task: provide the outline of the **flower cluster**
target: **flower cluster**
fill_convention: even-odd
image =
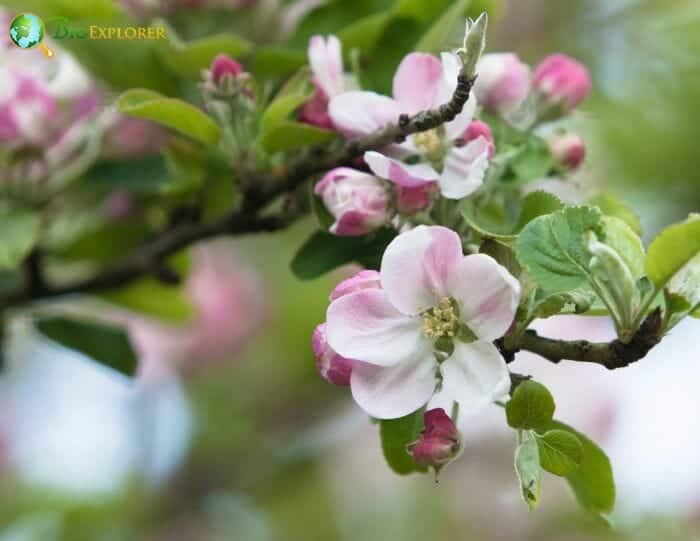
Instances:
[[[474,115],[498,115],[507,121],[529,108],[532,117],[542,120],[558,118],[571,111],[586,98],[591,88],[590,77],[582,64],[564,55],[554,55],[544,59],[534,72],[513,53],[495,53],[482,56],[477,66],[478,76],[471,96],[461,111],[453,120],[433,129],[409,136],[405,141],[366,154],[356,169],[342,168],[331,171],[317,184],[316,191],[335,220],[330,230],[337,235],[361,235],[392,222],[395,216],[409,217],[429,208],[436,199],[458,200],[473,195],[483,185],[490,166],[497,157],[491,126]],[[357,80],[344,72],[341,42],[335,37],[313,36],[309,48],[309,58],[315,89],[313,96],[301,109],[300,120],[323,128],[334,129],[349,139],[367,135],[398,121],[401,115],[412,115],[447,103],[455,91],[462,64],[460,55],[447,52],[442,53],[439,59],[431,54],[411,53],[402,60],[394,76],[392,97],[357,89]],[[551,150],[557,164],[564,170],[577,169],[585,154],[585,146],[577,134],[563,134],[552,138]]]

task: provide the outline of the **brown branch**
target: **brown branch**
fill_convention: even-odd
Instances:
[[[529,330],[525,332],[518,342],[516,349],[509,350],[509,355],[522,350],[534,353],[553,363],[558,363],[565,360],[597,364],[611,370],[625,367],[644,358],[648,353],[661,340],[662,317],[661,312],[658,308],[650,313],[629,342],[625,343],[617,339],[607,343],[594,343],[583,340],[569,341],[552,339],[539,336],[535,331]]]

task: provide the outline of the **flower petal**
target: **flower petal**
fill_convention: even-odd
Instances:
[[[365,289],[342,297],[332,302],[327,310],[327,339],[330,346],[339,354],[347,358],[357,359],[372,364],[383,366],[389,366],[423,357],[432,348],[432,344],[421,332],[422,319],[409,317],[400,313],[390,303],[384,291],[377,289]]]
[[[428,402],[434,392],[436,384],[436,372],[437,364],[431,352],[427,352],[423,357],[391,367],[385,367],[364,363],[355,363],[350,382],[353,397],[357,404],[371,416],[381,419],[389,419],[402,417],[416,411]]]
[[[322,89],[326,96],[331,98],[343,92],[343,72],[342,51],[341,44],[337,37],[331,35],[326,39],[320,36],[313,36],[310,41],[308,52],[310,65],[314,78],[316,84]]]
[[[431,166],[426,163],[421,163],[410,165],[386,156],[375,151],[369,151],[364,154],[364,159],[374,174],[382,178],[387,179],[401,187],[408,188],[413,188],[422,187],[438,180],[439,175]]]
[[[421,53],[410,53],[403,59],[396,72],[393,82],[393,95],[400,106],[401,112],[412,115],[418,112],[429,108],[433,105],[438,91],[442,82],[442,67],[439,60],[431,54]]]
[[[461,61],[458,56],[452,53],[441,52],[442,72],[442,77],[439,91],[436,96],[434,107],[447,103],[451,100],[457,87],[459,75],[461,70]],[[445,125],[446,133],[448,140],[452,141],[460,137],[471,122],[474,116],[477,104],[476,98],[473,91],[468,100],[459,114],[450,122]]]
[[[480,137],[463,147],[452,147],[445,158],[444,168],[438,181],[442,195],[449,199],[461,199],[473,193],[482,185],[489,163],[489,142],[485,137]]]
[[[449,141],[454,141],[462,136],[473,120],[477,104],[476,96],[471,95],[463,107],[462,111],[452,121],[445,124],[445,128],[446,136]]]
[[[520,284],[506,269],[489,256],[484,254],[475,254],[464,257],[450,278],[449,291],[452,297],[458,302],[460,309],[460,317],[481,340],[491,341],[503,336],[513,322],[520,297]]]
[[[332,98],[329,104],[329,113],[335,127],[342,133],[348,137],[362,136],[373,132],[397,120],[400,113],[398,105],[393,99],[373,92],[363,91],[352,91],[343,93]]]
[[[478,341],[470,343],[459,342],[455,343],[454,352],[440,367],[443,379],[440,396],[456,401],[460,406],[460,413],[472,413],[486,405],[507,395],[510,388],[510,376],[505,361],[495,346],[489,342]]]
[[[448,286],[451,274],[458,268],[463,257],[460,237],[454,232],[441,226],[419,226],[394,238],[386,249],[382,260],[380,273],[383,288],[390,302],[400,311],[406,314],[418,314],[427,309],[436,305],[442,297],[447,296]]]

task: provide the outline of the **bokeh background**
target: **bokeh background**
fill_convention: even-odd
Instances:
[[[404,541],[434,539],[477,540],[687,540],[700,539],[700,394],[700,361],[696,348],[700,322],[686,322],[642,363],[614,374],[565,363],[554,368],[527,356],[517,361],[516,370],[534,375],[549,386],[558,402],[558,417],[588,433],[609,451],[618,477],[618,507],[613,531],[579,512],[563,481],[549,476],[544,484],[542,508],[530,514],[520,500],[511,461],[515,441],[498,408],[459,422],[466,442],[465,453],[434,482],[431,476],[399,478],[384,465],[376,428],[353,404],[347,390],[333,387],[318,379],[310,347],[310,333],[324,317],[328,294],[343,272],[311,282],[298,282],[287,266],[299,244],[315,225],[310,219],[281,234],[235,240],[238,261],[253,278],[256,304],[240,316],[257,322],[255,339],[233,357],[175,378],[166,371],[141,383],[129,382],[96,368],[75,354],[22,339],[14,340],[10,358],[32,359],[3,375],[0,421],[13,425],[2,441],[3,466],[0,481],[0,541],[67,540],[223,541],[322,540]],[[505,0],[492,18],[489,51],[513,50],[530,63],[558,50],[582,59],[591,69],[596,91],[571,123],[585,136],[590,156],[574,182],[611,191],[638,210],[647,240],[661,227],[700,209],[700,6],[696,0]],[[607,339],[613,331],[603,319],[564,318],[541,325],[543,332],[579,338]],[[224,23],[173,13],[170,21],[194,35],[205,35]],[[310,33],[327,31],[308,24],[307,35],[299,38],[299,51]],[[14,323],[17,336],[30,333],[20,319]],[[273,40],[252,26],[249,38]],[[356,17],[367,15],[359,1]]]

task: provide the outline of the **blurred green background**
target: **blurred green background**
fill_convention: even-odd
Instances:
[[[301,284],[287,266],[299,243],[315,225],[308,220],[279,235],[238,240],[239,250],[263,277],[269,313],[265,328],[240,357],[198,374],[185,382],[194,416],[194,434],[190,453],[172,478],[155,488],[135,480],[126,492],[103,498],[78,501],[24,486],[8,469],[0,487],[0,541],[31,540],[95,540],[210,541],[323,540],[404,541],[434,539],[485,540],[696,539],[700,522],[691,517],[657,516],[625,521],[622,528],[612,532],[579,513],[561,480],[547,479],[543,509],[532,515],[518,501],[511,466],[511,442],[500,437],[473,442],[459,461],[449,467],[436,486],[431,477],[397,478],[383,463],[375,428],[352,404],[348,391],[327,385],[316,376],[309,338],[315,325],[323,320],[328,295],[339,275]],[[576,182],[593,183],[616,193],[639,211],[647,238],[664,225],[700,209],[700,173],[697,143],[700,138],[700,3],[694,0],[505,0],[492,19],[489,51],[512,50],[533,64],[547,54],[559,51],[581,58],[591,67],[596,92],[573,121],[589,143],[589,160]],[[346,26],[375,12],[377,2],[337,0],[322,8],[338,17],[311,15],[291,41],[293,48],[272,43],[289,56],[273,58],[291,69],[303,60],[308,35]],[[391,21],[373,62],[393,69],[421,22]],[[190,37],[228,29],[215,18],[189,21],[173,16],[173,25],[187,28]],[[149,68],[145,57],[142,73],[123,73],[119,57],[112,59],[117,84],[142,85]],[[247,29],[249,38],[274,42],[276,36]],[[376,70],[369,77],[379,88],[386,85],[386,74]],[[248,23],[242,18],[233,30],[245,33]],[[95,18],[109,2],[94,2]],[[65,2],[65,14],[70,15],[71,2]]]

